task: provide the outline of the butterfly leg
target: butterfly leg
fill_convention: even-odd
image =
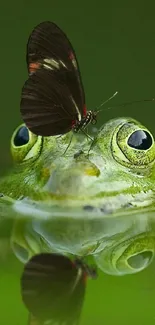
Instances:
[[[64,155],[65,155],[71,144],[73,138],[73,134],[72,134],[68,145],[63,154]]]

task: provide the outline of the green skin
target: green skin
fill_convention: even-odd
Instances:
[[[77,256],[82,257],[88,262],[94,260],[98,267],[108,274],[117,275],[122,275],[139,272],[148,266],[153,260],[155,248],[154,214],[155,210],[155,146],[153,137],[147,129],[136,121],[130,118],[122,118],[109,121],[98,132],[93,141],[82,134],[74,134],[69,149],[68,145],[72,136],[72,132],[58,137],[46,137],[36,136],[29,131],[29,142],[21,146],[15,146],[14,139],[20,127],[14,133],[11,140],[11,149],[15,165],[13,171],[0,180],[0,191],[3,195],[0,199],[0,214],[2,219],[8,217],[14,220],[11,242],[12,249],[18,258],[24,263],[33,255],[40,252],[59,252],[71,257]],[[148,150],[138,150],[129,146],[128,142],[129,136],[137,130],[146,130],[152,138],[152,144]]]

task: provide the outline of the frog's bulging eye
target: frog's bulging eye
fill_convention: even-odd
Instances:
[[[29,132],[26,126],[22,126],[17,132],[14,138],[14,145],[17,147],[22,146],[28,143],[29,141]]]
[[[149,149],[152,145],[152,138],[148,132],[144,130],[138,130],[134,132],[130,135],[130,136],[128,140],[128,145],[133,148],[140,150],[145,150]]]
[[[19,163],[29,160],[31,157],[31,159],[35,159],[37,158],[42,146],[42,137],[37,136],[35,135],[23,124],[18,127],[13,134],[11,141],[11,151],[13,158],[16,162],[21,162]]]
[[[143,168],[147,166],[155,161],[155,145],[153,137],[151,133],[143,126],[139,124],[136,121],[132,120],[118,125],[113,135],[112,140],[112,153],[115,159],[120,163],[126,166],[131,167],[135,167],[135,166]]]

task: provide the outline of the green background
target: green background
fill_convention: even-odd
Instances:
[[[94,109],[117,90],[119,93],[115,99],[108,104],[112,105],[142,99],[155,97],[155,22],[154,17],[155,1],[85,1],[70,1],[66,0],[44,1],[37,0],[16,1],[3,1],[0,6],[0,42],[1,72],[0,83],[1,89],[0,93],[1,107],[0,146],[1,150],[0,161],[0,175],[4,173],[5,169],[11,166],[9,147],[10,138],[14,129],[21,121],[19,108],[21,89],[27,76],[25,55],[26,51],[26,43],[29,35],[35,25],[44,20],[50,20],[56,22],[67,34],[73,44],[78,57],[86,95],[88,109]],[[152,264],[148,269],[138,274],[122,277],[113,277],[101,273],[98,280],[89,282],[82,317],[81,325],[96,325],[132,324],[151,325],[155,324],[155,268]],[[5,254],[8,250],[8,243],[2,241],[1,248],[2,252],[0,278],[0,324],[9,325],[18,325],[27,324],[27,312],[21,302],[19,280],[22,266],[11,253]],[[155,113],[155,103],[143,102],[139,104],[106,110],[107,104],[99,117],[98,126],[110,119],[121,116],[130,116],[140,121],[145,125],[155,134],[154,121]]]

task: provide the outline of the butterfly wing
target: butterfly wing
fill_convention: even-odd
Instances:
[[[27,58],[26,56],[29,74],[31,71],[31,64],[37,62],[44,62],[45,66],[49,64],[50,67],[54,70],[59,70],[62,66],[67,70],[65,71],[70,71],[74,76],[74,81],[76,82],[78,94],[75,93],[75,97],[79,96],[82,104],[82,106],[85,102],[85,98],[84,93],[80,71],[76,55],[71,43],[65,33],[53,22],[45,21],[36,26],[32,32],[29,38],[27,45]],[[72,94],[74,94],[75,87],[74,86]],[[76,99],[79,100],[79,98]]]
[[[69,86],[65,83],[61,77],[60,73],[53,71],[41,69],[34,74],[32,74],[26,82],[22,90],[21,105],[21,113],[23,117],[24,121],[29,129],[34,133],[38,135],[47,136],[54,135],[63,134],[71,130],[73,121],[77,119],[79,111],[70,92]],[[70,85],[72,81],[70,77]]]
[[[72,262],[68,258],[58,254],[50,254],[44,253],[33,257],[26,265],[21,279],[21,291],[23,300],[28,310],[33,316],[30,317],[30,325],[35,320],[44,324],[48,320],[51,325],[57,323],[58,325],[64,324],[69,325],[78,324],[82,308],[85,290],[85,284],[84,273],[82,269],[76,268]]]
[[[71,130],[74,120],[79,120],[86,114],[85,105],[85,97],[80,72],[78,64],[73,47],[65,34],[58,26],[51,22],[43,22],[34,28],[29,38],[27,46],[27,63],[30,76],[30,81],[28,79],[22,90],[21,111],[22,116],[25,122],[32,132],[42,135],[53,135],[66,133]],[[32,78],[37,74],[37,83],[39,83],[42,88],[40,94],[38,89],[38,95],[35,94],[36,80]],[[49,122],[57,126],[55,132],[53,129],[49,130],[48,125]],[[43,98],[48,102],[48,107],[44,107]],[[36,99],[32,104],[31,98],[33,94],[33,92]]]

